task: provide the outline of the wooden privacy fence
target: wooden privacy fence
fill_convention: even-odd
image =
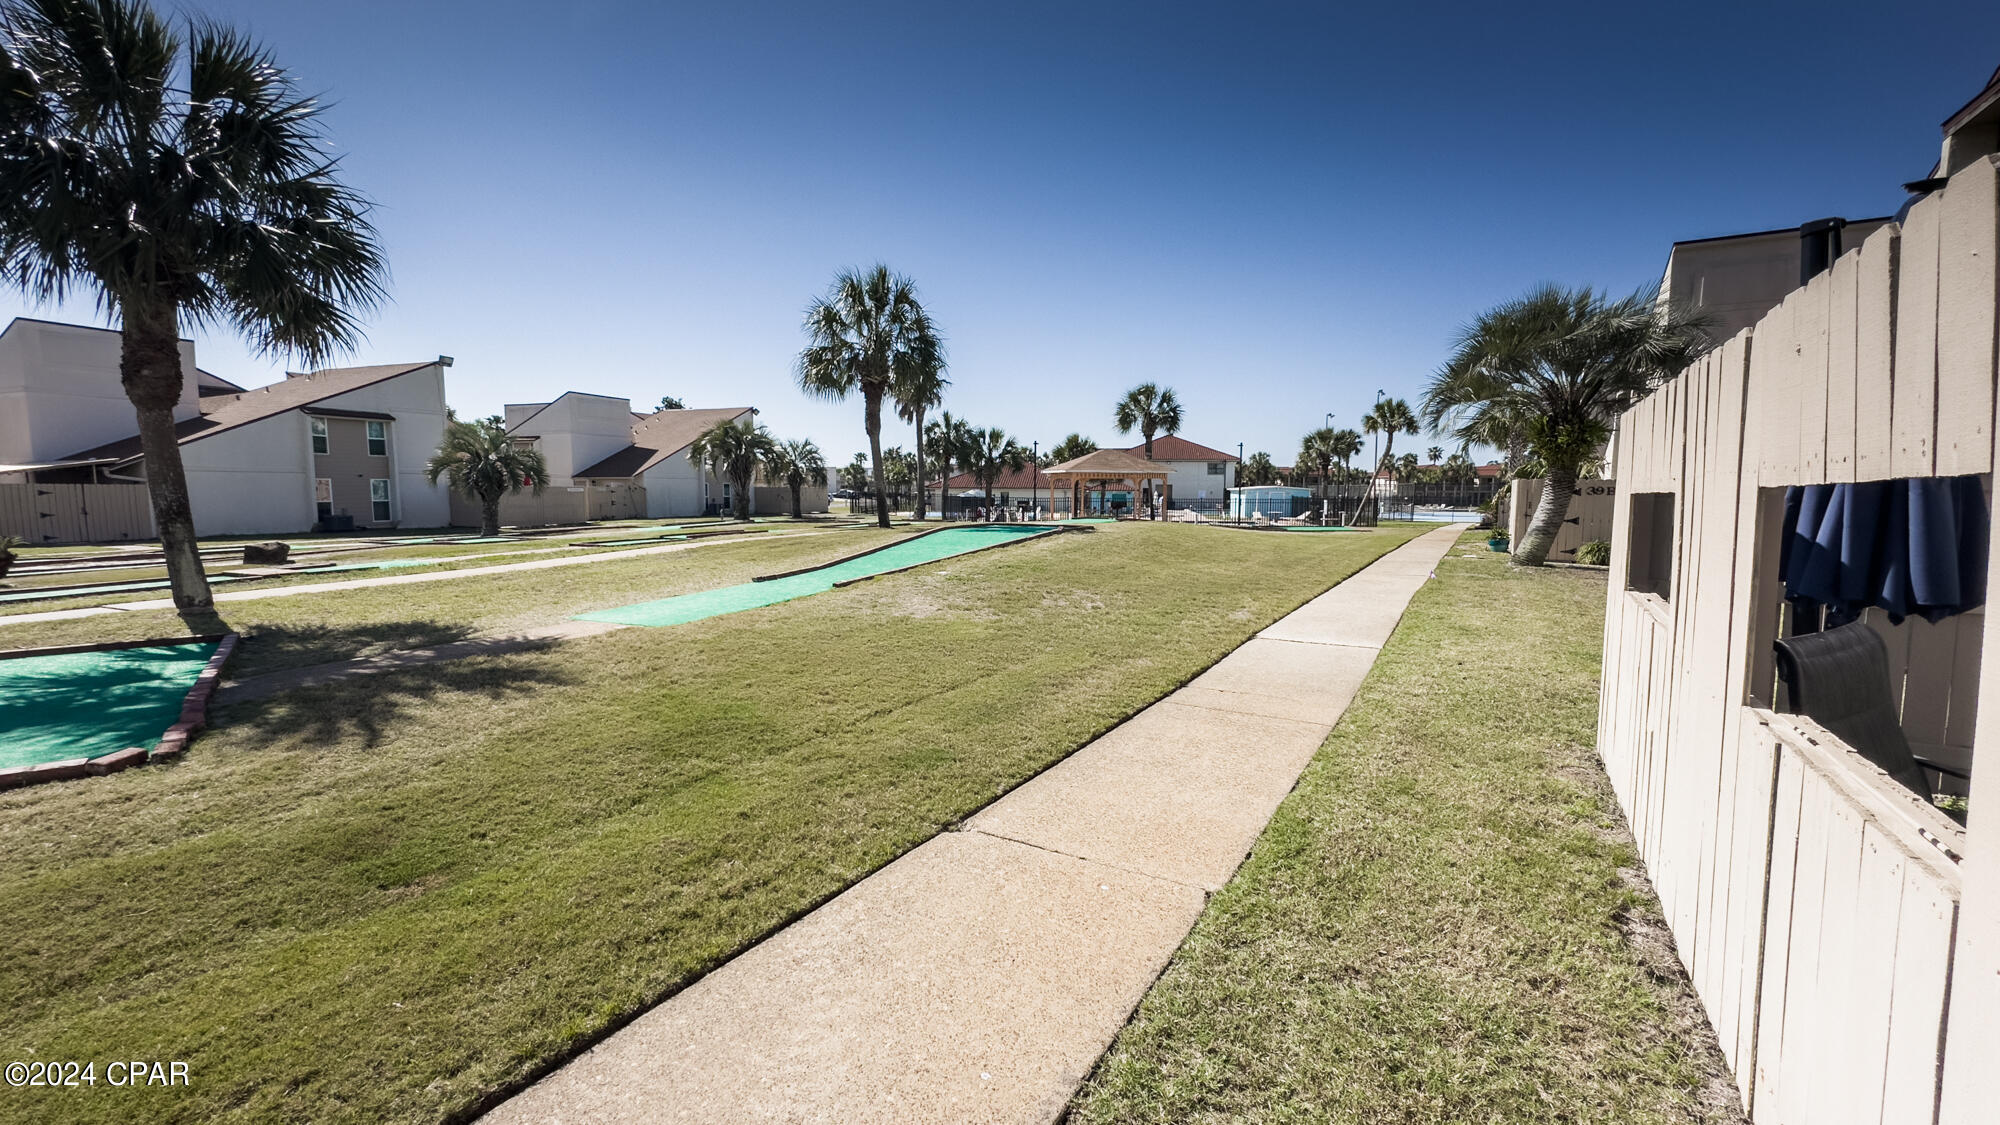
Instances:
[[[499,519],[503,525],[523,527],[578,524],[593,520],[641,518],[646,514],[646,489],[636,485],[578,485],[574,486],[550,486],[541,493],[524,492],[502,496]],[[452,525],[475,527],[482,523],[480,501],[453,490],[449,500],[449,517]]]
[[[151,539],[154,532],[148,492],[142,484],[8,484],[0,484],[0,535],[18,536],[29,545],[108,542]]]
[[[1968,1082],[1993,1094],[1994,1059],[1948,1050],[1949,1036],[1991,1015],[1955,993],[2000,971],[1990,946],[1968,945],[1961,924],[1968,850],[1990,855],[2000,792],[1989,779],[1967,832],[1802,716],[1778,713],[1771,645],[1782,624],[1779,536],[1786,486],[1991,472],[1994,442],[1996,326],[2000,272],[2000,176],[1990,158],[1965,169],[1737,336],[1713,350],[1624,415],[1619,430],[1599,749],[1661,899],[1681,957],[1716,1029],[1753,1121],[1917,1123],[1984,1119],[1990,1100],[1954,1119],[1949,1091]],[[1919,751],[1971,766],[1980,740],[1975,715],[1986,614],[1891,626],[1872,610],[1868,620],[1889,640],[1905,730]]]
[[[1578,482],[1576,494],[1572,497],[1565,520],[1549,552],[1550,559],[1573,560],[1578,547],[1587,542],[1610,539],[1616,483],[1608,480],[1587,480]],[[1508,496],[1508,527],[1514,543],[1519,543],[1524,537],[1542,493],[1544,482],[1536,478],[1515,480]]]

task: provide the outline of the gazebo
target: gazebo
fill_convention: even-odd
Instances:
[[[1088,497],[1093,491],[1104,494],[1114,490],[1129,490],[1136,495],[1149,489],[1155,503],[1164,503],[1168,472],[1160,464],[1137,455],[1119,450],[1099,450],[1045,469],[1052,498],[1067,486],[1070,496],[1069,514],[1073,517],[1085,510]]]

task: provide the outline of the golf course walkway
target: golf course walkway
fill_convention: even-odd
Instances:
[[[812,1121],[1047,1122],[1055,1119],[1183,940],[1212,892],[1230,878],[1347,705],[1411,598],[1464,529],[1453,525],[1405,544],[1259,634],[1186,685],[975,815],[959,831],[942,833],[675,995],[488,1115],[491,1122]]]

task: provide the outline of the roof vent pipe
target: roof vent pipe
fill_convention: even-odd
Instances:
[[[1828,270],[1841,253],[1841,233],[1846,224],[1844,218],[1834,217],[1809,222],[1799,227],[1801,243],[1799,284],[1803,286],[1815,276]]]

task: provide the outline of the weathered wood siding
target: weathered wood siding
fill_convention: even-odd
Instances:
[[[1550,560],[1573,561],[1577,548],[1586,542],[1610,539],[1616,483],[1610,480],[1586,480],[1578,482],[1577,491],[1571,500],[1564,523],[1549,552]],[[1540,499],[1544,482],[1536,477],[1514,481],[1508,497],[1508,527],[1515,543],[1519,543],[1524,536]]]
[[[1768,648],[1781,614],[1777,532],[1784,486],[1991,472],[1994,454],[2000,179],[1992,158],[1973,164],[1766,315],[1635,406],[1620,420],[1599,748],[1695,984],[1755,1122],[1922,1123],[1937,1121],[1955,975],[1992,976],[2000,964],[1963,964],[1961,857],[1989,853],[1998,828],[1973,816],[1974,838],[1805,719],[1772,712],[1774,674]],[[1986,613],[1968,613],[1939,624],[1871,620],[1889,642],[1906,729],[1921,753],[1969,768],[1982,741],[1976,720]],[[1671,588],[1666,597],[1626,590],[1634,494],[1673,493],[1676,524]]]
[[[0,535],[18,536],[29,545],[112,542],[149,539],[154,535],[149,495],[141,484],[0,484]]]

